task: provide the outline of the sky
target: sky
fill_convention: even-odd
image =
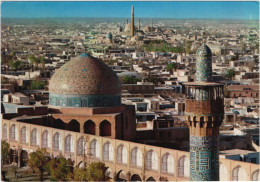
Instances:
[[[128,1],[124,2],[123,1],[83,2],[53,2],[44,1],[40,2],[2,2],[1,7],[1,17],[6,18],[43,18],[76,17],[114,17],[125,18],[131,16],[131,6],[134,5],[135,11],[135,17],[152,18],[192,18],[227,19],[250,19],[250,18],[258,20],[259,18],[259,2],[233,1],[234,2],[212,1],[205,2],[201,1],[192,1],[194,2],[186,1],[166,1],[162,2],[156,1],[138,1],[132,2]]]

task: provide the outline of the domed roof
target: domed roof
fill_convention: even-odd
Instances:
[[[202,46],[198,48],[197,53],[196,70],[196,81],[201,82],[208,82],[212,80],[212,53],[210,48],[205,44],[202,45]]]
[[[96,58],[95,58],[88,54],[85,53],[75,58],[68,62],[56,71],[52,77],[49,83],[49,92],[56,94],[83,94],[85,95],[120,94],[121,90],[121,85],[119,80],[116,74],[102,61]]]
[[[111,33],[109,32],[106,36],[107,39],[112,39],[112,37],[113,37]]]

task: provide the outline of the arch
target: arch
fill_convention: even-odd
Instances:
[[[17,128],[15,124],[13,124],[10,128],[10,134],[9,132],[10,136],[10,140],[17,140]]]
[[[178,176],[183,177],[189,177],[190,170],[189,167],[189,161],[188,157],[184,155],[184,157],[183,155],[180,159],[179,157],[178,166]]]
[[[74,142],[73,138],[69,133],[65,138],[65,152],[74,152]]]
[[[132,149],[131,154],[131,165],[134,166],[138,167],[142,167],[143,156],[141,151],[138,147],[134,147],[136,148]]]
[[[232,181],[247,181],[246,173],[244,169],[240,166],[236,166],[232,171]]]
[[[100,130],[100,136],[111,136],[111,123],[109,121],[105,120],[100,123],[100,128],[99,126]]]
[[[48,138],[49,136],[49,134],[47,130],[45,130],[42,134],[42,147],[46,147],[44,148],[50,147]]]
[[[174,160],[172,156],[168,153],[167,153],[165,154],[164,154],[161,161],[162,161],[162,165],[161,163],[162,167],[162,172],[172,174],[174,174]]]
[[[193,119],[194,127],[196,127],[197,119],[196,121],[196,116],[194,116]]]
[[[6,140],[8,135],[7,133],[8,129],[7,128],[7,124],[4,124],[3,128],[3,132],[2,139]]]
[[[136,174],[133,174],[131,177],[131,181],[140,181],[141,182],[142,181],[140,176]]]
[[[108,167],[105,171],[105,176],[109,178],[110,179],[114,179],[114,174],[112,170],[110,170],[112,169]]]
[[[220,164],[219,171],[219,175],[220,181],[228,181],[228,171],[225,165],[221,163]]]
[[[78,167],[80,168],[84,168],[85,166],[84,162],[82,160],[80,163],[79,161]]]
[[[26,126],[23,126],[21,129],[20,138],[20,142],[25,144],[25,143],[29,142],[27,140],[27,130]]]
[[[86,146],[84,145],[86,145],[85,141],[83,137],[81,137],[78,139],[77,146],[77,154],[80,155],[86,154],[86,148],[85,150]]]
[[[201,117],[200,120],[200,128],[203,128],[204,124],[204,117]]]
[[[127,164],[127,151],[126,147],[122,144],[120,144],[117,149],[117,162],[120,163]]]
[[[91,121],[93,120],[89,120],[85,122],[84,125],[84,133],[94,135],[96,134],[96,126],[95,122]]]
[[[255,170],[252,175],[252,181],[260,181],[260,169],[256,170]]]
[[[146,181],[157,181],[152,177],[153,176],[149,177]]]
[[[155,152],[152,150],[150,150],[146,155],[146,162],[145,160],[146,167],[147,169],[158,170],[158,157],[156,153],[157,152]]]
[[[71,120],[67,125],[67,128],[69,131],[80,132],[80,123],[76,120],[75,119]]]
[[[127,173],[125,171],[121,170],[117,173],[116,177],[116,181],[128,181]]]
[[[31,133],[31,145],[38,145],[39,144],[38,139],[38,132],[36,128],[34,128]]]
[[[28,156],[28,152],[26,150],[22,150],[20,156],[21,156],[20,159],[20,167],[27,166]]]
[[[107,161],[111,161],[115,160],[113,158],[113,153],[114,155],[113,151],[113,147],[112,144],[108,141],[104,144],[103,149],[103,160]]]
[[[96,158],[100,158],[100,146],[96,139],[93,139],[90,144],[90,156]]]
[[[61,129],[65,129],[66,124],[60,119],[55,119],[55,121],[53,123],[53,128]]]
[[[53,148],[57,150],[61,150],[62,149],[61,144],[61,137],[59,132],[56,132],[53,137]]]

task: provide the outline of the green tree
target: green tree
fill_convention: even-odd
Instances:
[[[64,158],[66,157],[60,156],[54,159],[51,159],[48,164],[48,169],[50,173],[53,180],[62,181],[64,181],[71,177],[73,172],[73,168],[74,162],[69,159]]]
[[[31,82],[30,89],[34,90],[35,89],[44,89],[44,88],[47,83],[47,81],[34,80]]]
[[[174,63],[171,63],[166,66],[166,70],[172,72],[172,70],[176,70],[177,68],[177,64],[173,62]]]
[[[5,164],[9,162],[9,153],[10,147],[9,142],[8,144],[5,140],[1,140],[1,164]]]
[[[85,168],[81,168],[78,167],[74,168],[74,169],[72,173],[69,173],[68,178],[69,181],[87,181],[87,169]]]
[[[47,166],[48,160],[47,156],[48,154],[45,149],[41,149],[40,151],[39,149],[34,152],[30,153],[29,156],[28,164],[32,169],[37,170],[38,170],[39,174],[39,178],[41,182],[43,179],[43,171],[46,166]]]
[[[9,60],[8,65],[11,69],[14,69],[14,61],[13,60]]]
[[[190,41],[187,41],[185,48],[185,53],[188,54],[191,52],[191,45],[192,45]]]
[[[12,51],[10,55],[11,56],[14,58],[16,55],[15,51]]]
[[[91,163],[88,167],[86,171],[86,179],[89,181],[105,181],[107,180],[105,176],[105,174],[106,168],[104,163],[100,162],[94,162],[92,163]]]
[[[232,80],[236,73],[235,73],[234,69],[229,69],[228,71],[227,69],[226,77],[231,80]]]
[[[39,61],[36,61],[40,63],[43,70],[45,70],[45,60],[44,56],[40,56],[36,59]]]
[[[29,61],[31,65],[35,66],[37,70],[38,65],[38,61],[39,62],[37,58],[33,55],[29,55],[28,58]]]
[[[138,78],[134,77],[136,76],[131,76],[125,75],[127,76],[120,77],[121,82],[124,84],[135,84],[140,81],[142,80]]]

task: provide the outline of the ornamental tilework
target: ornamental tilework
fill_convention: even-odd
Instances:
[[[190,180],[193,181],[218,181],[219,179],[219,162],[218,155],[219,157],[218,148],[218,137],[214,136],[200,137],[194,136],[190,136]]]
[[[49,104],[53,106],[68,107],[107,107],[120,106],[121,104],[121,96],[120,94],[108,95],[79,95],[59,94],[54,94],[50,93],[50,95]]]
[[[204,44],[197,50],[197,54],[196,71],[196,81],[201,82],[207,82],[212,80],[212,53],[209,47],[205,44]]]
[[[102,61],[96,58],[95,58],[88,54],[83,54],[75,58],[68,62],[55,72],[50,81],[49,88],[50,93],[63,94],[76,94],[89,95],[94,94],[92,95],[98,94],[97,95],[101,94],[105,95],[108,94],[120,94],[121,90],[121,86],[120,81],[117,76],[109,66],[108,66]],[[78,103],[79,101],[74,100]]]

